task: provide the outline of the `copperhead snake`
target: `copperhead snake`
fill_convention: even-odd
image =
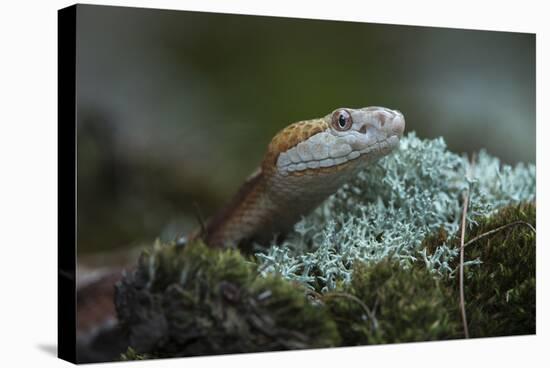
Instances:
[[[271,141],[259,168],[248,178],[234,197],[221,211],[210,219],[204,227],[193,232],[187,239],[192,240],[200,237],[209,245],[215,247],[236,246],[245,242],[267,243],[276,236],[287,233],[299,219],[313,210],[325,199],[335,192],[361,170],[396,149],[403,134],[405,126],[404,116],[401,112],[383,107],[372,106],[358,109],[340,108],[321,118],[296,122],[279,131]]]

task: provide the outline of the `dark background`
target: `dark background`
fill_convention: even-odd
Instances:
[[[206,218],[224,203],[259,163],[270,139],[278,130],[295,121],[323,116],[338,107],[386,106],[404,112],[408,130],[423,138],[444,137],[451,150],[461,153],[484,149],[508,163],[535,162],[535,35],[528,34],[250,16],[79,5],[77,13],[77,63],[78,253],[82,255],[97,251],[121,249],[147,243],[157,237],[168,239],[197,226],[197,210]]]

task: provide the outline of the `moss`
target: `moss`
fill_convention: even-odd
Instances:
[[[143,354],[138,354],[133,348],[129,347],[126,352],[121,354],[121,360],[126,360],[124,361],[133,360],[146,360],[151,358],[150,356]]]
[[[339,345],[340,340],[336,325],[322,306],[311,303],[306,299],[303,287],[274,276],[258,277],[255,264],[247,260],[236,250],[218,250],[208,248],[201,243],[189,244],[185,248],[157,243],[153,249],[142,254],[137,269],[131,274],[126,276],[117,286],[115,302],[120,323],[128,333],[130,345],[138,355],[146,354],[153,357],[169,357],[326,347]]]
[[[355,261],[350,282],[339,281],[331,291],[320,293],[305,290],[302,284],[271,274],[261,276],[257,271],[257,264],[245,258],[236,250],[218,250],[208,248],[201,243],[190,244],[185,248],[157,243],[153,249],[142,254],[137,269],[118,283],[116,297],[117,311],[122,328],[127,331],[132,349],[123,354],[123,359],[137,359],[325,347],[440,340],[464,337],[460,311],[456,261],[448,265],[456,271],[443,277],[428,268],[421,257],[404,265],[393,254],[377,262]],[[465,300],[471,338],[535,333],[535,233],[526,225],[514,225],[481,239],[466,248],[466,260],[481,259],[478,263],[469,263],[465,268]],[[533,203],[505,207],[488,218],[480,218],[467,232],[467,239],[471,239],[517,220],[535,224],[536,209]],[[425,248],[437,251],[437,244],[443,239],[452,247],[459,247],[458,239],[439,231],[426,238],[422,244]],[[317,295],[313,300],[306,295]]]
[[[362,262],[355,262],[351,284],[341,283],[334,293],[325,294],[327,305],[338,326],[344,345],[357,345],[450,339],[464,337],[459,305],[458,279],[449,276],[441,278],[428,271],[423,262],[419,261],[404,269],[400,263],[386,259],[380,262],[368,265]],[[464,289],[470,337],[486,337],[535,333],[536,300],[535,275],[535,233],[525,224],[517,224],[497,232],[468,246],[465,251],[467,260],[480,259],[481,263],[472,263],[466,267]],[[492,216],[480,219],[467,232],[467,241],[499,227],[519,221],[534,224],[536,216],[535,204],[527,203],[503,208]],[[425,238],[422,246],[434,251],[442,240],[447,241],[447,235],[442,229]],[[456,237],[451,240],[452,247],[460,247],[459,241]],[[456,260],[450,266],[455,269],[459,266]]]
[[[466,268],[465,275],[464,288],[470,335],[475,337],[532,334],[536,333],[536,255],[535,234],[527,225],[519,224],[507,228],[465,247],[465,258],[470,259],[480,259],[483,263]],[[534,225],[536,220],[536,209],[534,204],[529,203],[505,208],[495,215],[480,221],[478,225],[470,230],[468,240],[491,230],[520,220]],[[454,288],[459,287],[455,281]]]
[[[460,337],[460,324],[456,317],[455,303],[452,290],[422,267],[412,267],[406,270],[396,261],[386,260],[370,266],[360,262],[356,263],[353,272],[353,278],[351,284],[340,288],[335,294],[331,293],[326,294],[327,305],[338,326],[344,345],[358,345],[451,339]]]
[[[465,269],[464,293],[470,337],[481,337],[528,334],[534,334],[536,330],[536,287],[535,276],[536,258],[535,233],[525,224],[517,224],[503,229],[468,245],[465,249],[465,260],[481,262],[471,262]],[[536,221],[536,206],[530,202],[506,207],[491,216],[477,218],[475,224],[468,229],[465,243],[474,238],[505,225],[520,221],[534,225]],[[459,300],[458,277],[444,279],[448,287],[452,289],[457,305]],[[423,246],[427,249],[436,249],[440,235],[436,234],[425,239]],[[460,248],[459,238],[455,237],[450,242],[450,247]],[[458,257],[449,266],[455,270],[454,275],[458,273]]]
[[[426,236],[422,242],[421,249],[425,249],[430,255],[436,252],[438,247],[442,244],[447,243],[449,235],[445,229],[441,227],[435,232]]]

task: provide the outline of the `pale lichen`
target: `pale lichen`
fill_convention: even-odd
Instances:
[[[282,244],[273,244],[266,250],[259,251],[256,255],[261,273],[265,275],[273,273],[281,274],[285,278],[297,281],[313,289],[324,291],[334,289],[338,283],[347,283],[351,281],[354,261],[360,260],[368,263],[376,263],[389,257],[393,258],[406,268],[414,261],[423,260],[428,270],[435,275],[453,276],[454,269],[449,265],[459,252],[456,246],[451,246],[450,241],[459,231],[464,192],[469,191],[470,202],[467,220],[469,225],[475,224],[476,219],[490,215],[503,206],[535,199],[535,168],[533,164],[504,165],[496,158],[481,150],[473,160],[449,151],[443,139],[423,140],[412,133],[402,139],[399,150],[362,172],[353,180],[328,199],[314,212],[300,221]],[[425,237],[443,229],[450,239],[441,242],[433,252],[427,252],[422,243]],[[480,263],[480,259],[469,259],[466,264]]]

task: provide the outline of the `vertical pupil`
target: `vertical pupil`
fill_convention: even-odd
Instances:
[[[339,119],[339,123],[340,127],[344,127],[346,123],[346,120],[344,115],[342,114],[340,114]]]

